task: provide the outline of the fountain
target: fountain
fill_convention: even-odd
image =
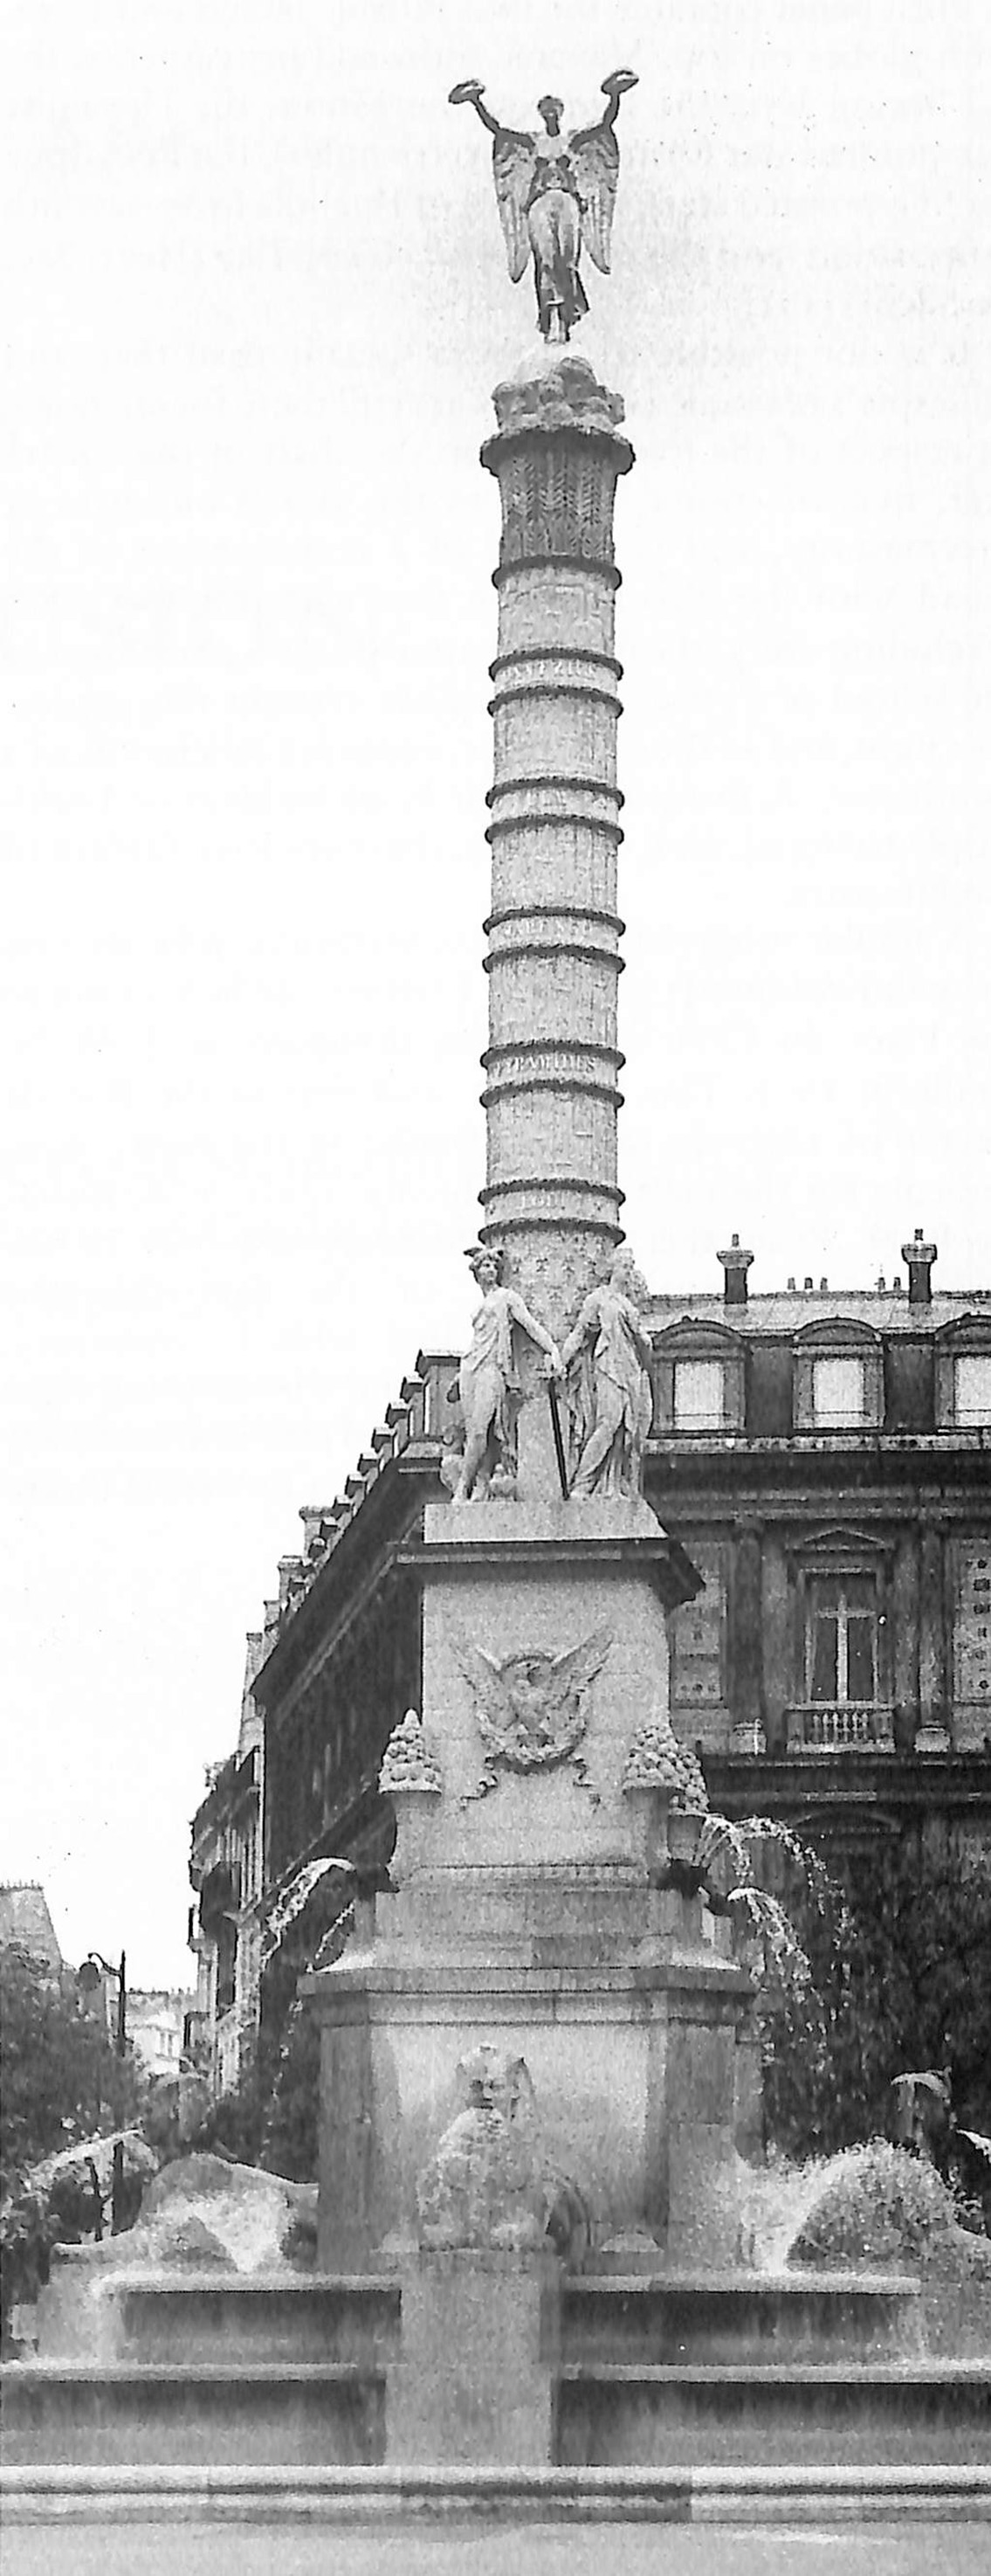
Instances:
[[[991,2368],[925,2354],[919,2281],[902,2273],[753,2266],[741,2151],[753,2147],[759,2076],[751,1975],[692,1864],[707,1804],[700,1768],[670,1724],[666,1614],[702,1580],[643,1498],[641,1468],[652,1393],[638,1277],[621,1240],[616,1161],[619,960],[615,490],[634,462],[619,398],[568,348],[566,329],[540,362],[495,391],[496,431],[481,452],[502,499],[494,732],[484,1226],[470,1257],[480,1301],[460,1376],[461,1453],[403,1559],[423,1591],[422,1702],[392,1735],[383,1773],[399,1822],[389,1891],[357,1901],[355,1936],[341,1957],[303,1982],[322,2040],[317,2269],[186,2263],[105,2266],[88,2350],[80,2301],[94,2258],[81,2252],[58,2266],[37,2362],[7,2394],[12,2458],[217,2463],[498,2474],[687,2468],[692,2464],[968,2458],[991,2411]],[[601,154],[613,154],[617,74]]]

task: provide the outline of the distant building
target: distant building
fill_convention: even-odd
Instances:
[[[189,1993],[178,1990],[151,1990],[129,1989],[126,2000],[126,2034],[143,2072],[152,2078],[173,2077],[178,2074],[185,2051],[185,2029],[193,1998]]]
[[[21,1884],[0,1886],[0,1947],[20,1946],[44,1961],[55,1975],[64,1964],[43,1888],[38,1882]]]
[[[728,1813],[769,1812],[847,1847],[938,1822],[958,1845],[991,1848],[991,1291],[933,1292],[934,1247],[918,1234],[903,1250],[906,1272],[869,1290],[836,1291],[809,1278],[778,1291],[747,1294],[751,1255],[735,1241],[721,1255],[723,1290],[651,1296],[647,1314],[654,1352],[654,1417],[644,1476],[649,1501],[704,1574],[703,1592],[672,1616],[672,1719],[678,1734],[700,1749],[712,1803]],[[394,1838],[393,1810],[376,1785],[385,1741],[406,1707],[420,1708],[421,1640],[417,1552],[451,1422],[456,1355],[424,1354],[335,1504],[303,1513],[305,1553],[281,1560],[279,1597],[249,1655],[256,1765],[249,1773],[242,1748],[219,1772],[194,1824],[194,1884],[200,1888],[200,1961],[210,1963],[203,2003],[215,2055],[236,1996],[240,2052],[259,1980],[237,1982],[238,1941],[284,1898],[301,1869],[333,1853],[374,1871],[387,1865]],[[216,2025],[209,2025],[209,1977],[217,1978]]]
[[[262,1632],[248,1637],[239,1739],[236,1752],[209,1770],[207,1794],[194,1817],[191,1832],[190,1878],[198,1903],[190,1910],[189,1939],[197,1958],[196,1994],[185,2020],[184,2043],[186,2055],[220,2093],[237,2085],[253,2047],[258,2023],[262,1901],[262,1805],[264,1774],[263,1725],[253,1699],[253,1678],[266,1646]]]

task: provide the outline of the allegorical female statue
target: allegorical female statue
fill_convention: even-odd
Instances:
[[[608,273],[611,229],[619,169],[619,152],[614,132],[621,95],[636,84],[636,74],[620,69],[601,84],[610,104],[598,123],[565,136],[561,134],[562,101],[547,95],[537,105],[546,131],[534,134],[504,128],[482,103],[484,84],[474,79],[459,83],[449,94],[452,104],[471,103],[493,138],[493,175],[512,282],[522,279],[529,259],[533,260],[539,327],[548,342],[568,342],[572,328],[589,309],[579,270],[579,258],[584,248],[601,272]]]
[[[561,1350],[567,1372],[573,1447],[578,1453],[569,1488],[573,1496],[585,1497],[594,1492],[632,1499],[641,1493],[643,1452],[652,1419],[651,1345],[639,1312],[646,1290],[628,1248],[617,1250],[606,1283],[589,1293]]]
[[[561,1375],[563,1362],[554,1340],[526,1306],[521,1296],[504,1282],[505,1256],[501,1249],[473,1248],[467,1255],[482,1301],[473,1319],[473,1341],[460,1363],[459,1388],[465,1438],[461,1472],[452,1500],[461,1505],[475,1493],[486,1494],[496,1467],[514,1465],[516,1421],[521,1393],[516,1344],[519,1333],[525,1335],[548,1356],[551,1373]]]

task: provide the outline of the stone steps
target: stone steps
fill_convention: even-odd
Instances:
[[[987,2463],[991,2450],[991,2363],[899,2362],[884,2364],[734,2364],[693,2367],[599,2362],[565,2364],[556,2379],[555,2454],[561,2466],[688,2466],[696,2463],[723,2464]]]
[[[373,2465],[385,2457],[385,2374],[362,2362],[280,2363],[200,2361],[123,2364],[12,2363],[1,2370],[4,2466],[52,2464],[261,2465]]]
[[[257,2275],[239,2278],[207,2271],[177,2275],[136,2270],[109,2275],[99,2298],[99,2357],[108,2361],[234,2361],[378,2363],[398,2349],[400,2328],[400,2289],[395,2277]],[[48,2358],[85,2358],[93,2349],[75,2341],[93,2317],[79,2319],[67,2301],[60,2312],[53,2308],[46,2317],[44,2349]]]
[[[710,2363],[850,2359],[919,2352],[921,2340],[921,2301],[916,2278],[878,2274],[842,2280],[834,2274],[809,2272],[782,2275],[674,2273],[657,2276],[580,2276],[564,2283],[561,2302],[561,2357],[563,2362]]]
[[[425,2286],[414,2274],[275,2276],[108,2274],[90,2304],[66,2301],[49,2316],[44,2360],[7,2364],[1,2372],[5,2462],[24,2465],[351,2469],[407,2459],[540,2459],[568,2468],[686,2469],[694,2464],[972,2464],[991,2458],[991,2354],[971,2361],[922,2353],[918,2283],[886,2275],[604,2274],[529,2282],[515,2268],[451,2257],[433,2288],[441,2303],[434,2338],[416,2339]],[[500,2316],[526,2383],[508,2385]],[[411,2448],[407,2416],[414,2396],[424,2418]],[[456,2302],[463,2269],[470,2295],[463,2315]],[[71,2338],[89,2333],[85,2360]]]
[[[907,2466],[686,2467],[681,2469],[350,2468],[111,2467],[11,2468],[0,2472],[4,2528],[14,2523],[152,2523],[266,2521],[277,2541],[278,2526],[303,2522],[356,2527],[414,2517],[416,2531],[436,2517],[462,2552],[467,2522],[476,2536],[485,2522],[534,2526],[558,2523],[717,2522],[824,2525],[912,2518],[912,2522],[991,2519],[991,2467]]]

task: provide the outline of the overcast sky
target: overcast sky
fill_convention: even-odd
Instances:
[[[534,347],[531,284],[509,285],[481,127],[446,91],[473,73],[506,123],[529,124],[548,84],[584,124],[608,70],[630,62],[612,279],[591,272],[583,349],[622,393],[639,464],[618,495],[625,813],[622,1173],[631,1243],[656,1288],[719,1284],[716,1250],[735,1226],[755,1250],[754,1289],[809,1271],[849,1287],[895,1271],[906,1229],[935,1234],[942,1286],[991,1285],[988,1040],[991,708],[991,15],[984,0],[665,0],[665,6],[365,0],[10,0],[1,46],[5,493],[3,744],[4,1419],[9,1464],[2,1555],[6,1782],[0,1876],[43,1878],[66,1955],[126,1946],[137,1983],[185,1980],[186,1855],[205,1765],[235,1744],[245,1644],[306,1502],[332,1500],[421,1345],[458,1344],[471,1308],[463,1261],[482,1181],[488,663],[495,649],[498,492],[476,462],[493,384]]]

